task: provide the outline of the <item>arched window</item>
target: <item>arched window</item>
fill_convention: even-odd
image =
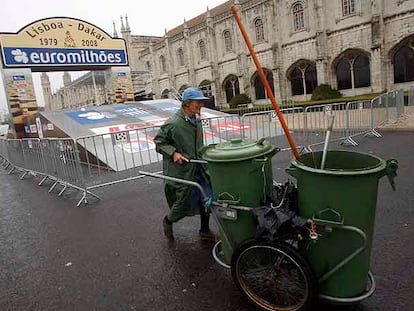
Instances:
[[[233,75],[229,75],[224,81],[223,86],[226,96],[226,100],[228,104],[234,96],[240,94],[239,83],[237,76]]]
[[[161,55],[159,60],[160,66],[160,71],[161,73],[165,73],[166,71],[166,66],[165,57],[162,55]]]
[[[342,8],[343,16],[346,16],[354,14],[356,11],[355,4],[355,0],[342,0]]]
[[[362,55],[357,56],[353,63],[354,81],[354,86],[355,88],[364,87],[368,87],[371,85],[370,76],[370,71],[369,58],[365,55],[360,54]]]
[[[304,8],[302,3],[298,3],[294,5],[292,9],[293,11],[293,21],[294,31],[299,31],[305,29]]]
[[[229,30],[225,30],[223,34],[224,39],[225,51],[228,52],[232,52],[233,50],[233,45],[231,32]]]
[[[255,96],[256,100],[264,99],[268,98],[263,84],[257,72],[253,75],[253,84],[255,91]],[[272,72],[264,68],[262,69],[265,71],[266,77],[269,83],[272,90],[272,92],[274,92],[274,88],[273,77]]]
[[[162,92],[161,97],[162,98],[169,98],[169,91],[170,90],[166,89]]]
[[[393,57],[394,75],[394,83],[402,83],[412,81],[414,81],[414,53],[413,49],[405,45],[399,48],[396,52]]]
[[[147,61],[146,63],[146,67],[147,71],[151,71],[151,66],[150,61]]]
[[[178,63],[180,67],[184,66],[185,64],[184,52],[182,48],[179,48],[177,51],[177,53]]]
[[[300,61],[294,65],[289,74],[289,78],[291,82],[291,87],[292,95],[305,95],[312,94],[313,90],[318,86],[317,77],[317,73],[315,65],[309,61]]]
[[[370,76],[370,65],[368,56],[364,54],[351,52],[344,56],[340,59],[336,66],[337,84],[339,90],[359,88],[362,87],[368,87],[371,85]]]
[[[313,90],[318,86],[317,79],[317,75],[316,66],[314,65],[308,65],[305,70],[305,78],[306,94],[312,94]]]
[[[254,24],[255,28],[255,32],[256,42],[260,42],[264,41],[265,38],[264,33],[264,27],[262,19],[259,18],[255,20]]]
[[[208,80],[205,80],[200,83],[199,87],[203,92],[205,96],[210,98],[211,97],[213,96],[212,86],[212,82]]]
[[[297,67],[293,69],[293,70],[291,73],[291,83],[292,95],[302,95],[304,94],[303,77],[302,71]]]
[[[338,63],[336,68],[337,78],[338,90],[344,89],[350,89],[352,88],[351,75],[350,64],[348,60],[344,58],[342,58]]]
[[[206,60],[207,58],[207,54],[205,42],[206,41],[200,40],[198,44],[199,46],[200,60]]]
[[[188,88],[188,85],[185,84],[181,86],[178,91],[178,92],[181,96],[182,94],[184,91],[184,90]]]

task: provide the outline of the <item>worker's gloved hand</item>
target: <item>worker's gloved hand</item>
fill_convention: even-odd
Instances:
[[[213,197],[210,195],[208,196],[207,197],[203,199],[203,204],[206,209],[206,210],[211,208],[213,205]]]

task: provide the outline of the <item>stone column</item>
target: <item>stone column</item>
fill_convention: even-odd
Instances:
[[[276,97],[280,96],[281,98],[286,97],[286,94],[282,94],[281,89],[281,87],[280,82],[281,84],[280,77],[280,73],[279,69],[273,69],[272,72],[273,80],[274,94]]]
[[[327,74],[327,61],[324,59],[318,59],[316,62],[317,79],[318,85],[323,84],[330,84],[329,81]]]
[[[387,66],[383,61],[381,48],[372,49],[370,62],[371,82],[371,87],[373,92],[380,92],[384,90],[385,88],[385,82],[387,79],[387,72],[386,68]]]
[[[390,91],[394,89],[394,71],[393,64],[391,60],[391,58],[385,57],[383,63],[382,62],[384,73],[383,77],[384,81],[383,80],[385,90]]]
[[[239,85],[240,93],[244,93],[253,100],[254,96],[252,95],[254,95],[251,89],[248,64],[250,60],[249,59],[245,53],[240,53],[238,56],[238,73],[237,73],[239,80]]]
[[[195,72],[194,57],[193,52],[194,54],[194,49],[192,46],[190,31],[188,27],[186,22],[184,20],[184,32],[183,30],[184,36],[184,50],[185,56],[187,59],[186,63],[188,70],[188,85],[193,86],[197,86],[192,84],[196,83],[195,82]]]

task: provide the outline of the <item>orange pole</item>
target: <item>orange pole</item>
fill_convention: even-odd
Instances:
[[[273,107],[278,117],[280,122],[288,141],[292,151],[296,159],[299,159],[300,156],[297,147],[293,138],[289,130],[272,91],[268,81],[263,70],[255,52],[252,44],[250,40],[242,22],[236,6],[233,4],[231,8],[242,35],[252,58],[255,64],[260,78],[271,101]]]

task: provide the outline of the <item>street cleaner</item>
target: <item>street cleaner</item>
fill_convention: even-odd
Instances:
[[[191,162],[190,159],[200,159],[200,151],[203,145],[203,137],[201,121],[199,117],[201,109],[204,103],[208,98],[204,96],[203,92],[197,88],[187,88],[182,95],[182,102],[181,109],[164,124],[160,129],[154,140],[157,152],[163,155],[163,169],[164,175],[196,182],[202,186],[207,195],[211,195],[212,192],[209,179],[203,164]],[[163,227],[165,236],[170,239],[174,239],[173,230],[173,224],[186,216],[193,216],[199,212],[201,224],[199,232],[200,239],[205,240],[215,240],[215,235],[210,231],[209,224],[209,215],[206,211],[203,204],[203,199],[199,190],[193,186],[171,181],[165,181],[165,195],[170,210],[163,220]]]

